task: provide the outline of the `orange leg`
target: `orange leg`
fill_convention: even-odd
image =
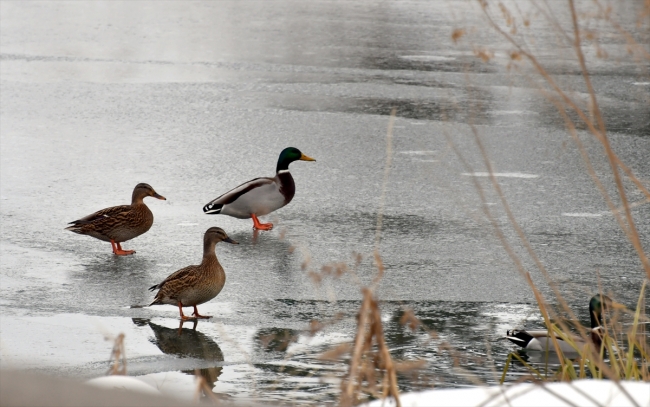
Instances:
[[[197,307],[198,306],[194,305],[194,313],[192,314],[195,318],[199,318],[206,319],[213,318],[210,316],[204,316],[199,314],[198,311]]]
[[[182,308],[183,307],[181,302],[179,300],[178,305],[179,309],[180,317],[182,321],[190,320],[194,320],[197,318],[193,317],[184,316]]]
[[[117,255],[128,255],[133,254],[136,252],[133,250],[123,250],[119,242],[115,242],[114,240],[111,240],[111,244],[113,249],[113,253]]]
[[[254,229],[263,230],[270,230],[274,227],[272,223],[261,223],[255,214],[252,214],[251,217],[254,223]]]

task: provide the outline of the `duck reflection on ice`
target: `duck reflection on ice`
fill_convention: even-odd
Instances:
[[[297,341],[299,334],[297,330],[282,328],[267,328],[265,329],[260,329],[255,336],[255,340],[259,343],[261,349],[267,352],[286,352],[290,344]]]
[[[218,344],[210,337],[196,330],[198,320],[186,322],[181,320],[178,329],[165,327],[151,322],[149,319],[133,318],[133,323],[139,326],[144,326],[148,325],[152,330],[154,334],[154,338],[149,340],[153,343],[164,353],[170,355],[174,355],[183,358],[191,358],[213,362],[224,362],[223,354]],[[213,389],[222,371],[222,366],[212,366],[210,367],[197,369],[208,385],[210,389]],[[184,370],[181,372],[191,375],[195,375],[195,370]],[[183,327],[184,323],[193,324],[191,329]]]

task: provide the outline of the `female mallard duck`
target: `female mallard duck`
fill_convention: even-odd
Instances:
[[[198,314],[197,305],[205,303],[218,295],[225,284],[225,273],[216,256],[215,247],[218,242],[223,241],[233,244],[239,244],[230,238],[221,228],[212,227],[204,234],[204,250],[201,265],[193,265],[180,269],[169,276],[162,282],[149,288],[152,291],[159,289],[151,305],[169,304],[178,306],[181,319],[185,320],[211,317]],[[184,316],[182,308],[186,306],[193,306],[194,310],[193,317]]]
[[[131,204],[106,208],[78,220],[70,222],[71,226],[65,229],[79,234],[88,235],[111,243],[114,255],[128,255],[136,252],[133,250],[122,250],[120,243],[134,238],[148,231],[152,226],[154,217],[152,213],[142,200],[146,197],[151,196],[163,200],[167,199],[160,195],[149,185],[145,183],[140,183],[133,190]]]
[[[556,350],[550,337],[547,330],[536,330],[532,331],[518,330],[508,330],[506,338],[510,341],[528,350],[556,352]],[[602,321],[602,312],[613,302],[607,295],[596,295],[591,298],[589,305],[590,320],[591,324],[590,335],[590,342],[594,344],[596,349],[600,349],[602,339],[600,333]],[[583,349],[586,344],[585,340],[578,336],[570,336],[578,350],[556,335],[559,347],[562,352],[575,352],[580,349]]]
[[[238,186],[215,199],[204,206],[203,211],[207,214],[224,214],[241,219],[252,218],[255,229],[269,230],[273,227],[273,223],[260,223],[258,216],[266,215],[288,204],[295,195],[295,184],[288,168],[290,163],[298,160],[309,161],[315,161],[296,148],[288,147],[281,152],[277,162],[276,175],[272,178],[268,177],[256,178]]]

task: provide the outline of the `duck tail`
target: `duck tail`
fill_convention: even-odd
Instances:
[[[521,348],[526,348],[530,342],[534,337],[524,330],[508,330],[506,335],[506,339],[517,345],[523,347]]]
[[[78,224],[74,224],[71,226],[69,226],[64,229],[64,230],[68,230],[74,232],[74,233],[83,234],[82,230],[81,230],[83,225]]]
[[[203,208],[204,213],[207,214],[219,214],[223,208],[223,204],[215,203],[207,203]]]
[[[147,290],[152,291],[153,291],[158,288],[159,288],[160,284],[155,284],[157,285],[152,286]]]
[[[154,299],[151,304],[148,305],[150,306],[157,305],[161,305],[164,303],[160,300],[162,300],[162,296],[160,290],[156,295]],[[157,285],[150,288],[151,291],[156,290],[154,289],[159,288],[159,285]]]

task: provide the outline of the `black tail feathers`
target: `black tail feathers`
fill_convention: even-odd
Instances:
[[[522,347],[522,348],[526,348],[529,343],[534,337],[524,330],[508,330],[506,338],[513,343]]]
[[[218,214],[220,213],[223,206],[223,204],[217,204],[207,203],[203,208],[204,213],[209,214]]]

